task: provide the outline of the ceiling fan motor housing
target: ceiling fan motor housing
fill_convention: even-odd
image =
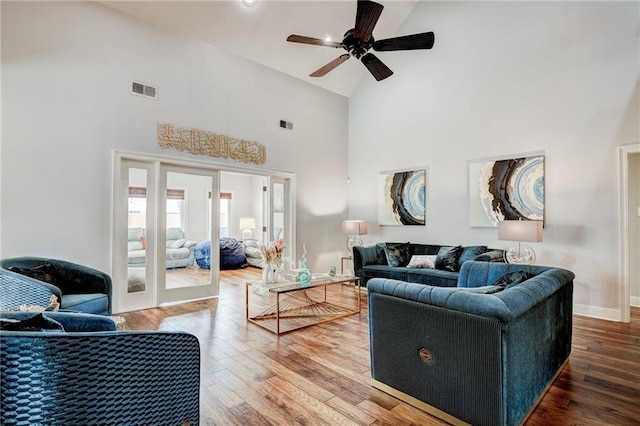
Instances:
[[[350,55],[359,59],[372,47],[375,40],[372,35],[367,41],[363,41],[355,37],[355,29],[351,29],[346,32],[343,39],[342,44],[345,50],[350,53]]]

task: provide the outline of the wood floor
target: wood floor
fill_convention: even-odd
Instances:
[[[201,342],[201,425],[441,425],[445,423],[370,386],[366,294],[362,293],[363,313],[289,333],[279,337],[245,320],[245,282],[259,277],[259,269],[248,269],[221,272],[220,298],[154,309],[121,314],[126,320],[126,329],[135,330],[151,329],[188,331],[196,335]],[[640,425],[640,308],[632,308],[632,323],[624,324],[575,316],[572,353],[568,364],[525,424],[530,425]],[[344,298],[354,297],[353,288],[344,287]]]

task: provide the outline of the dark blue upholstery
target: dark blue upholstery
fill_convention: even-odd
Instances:
[[[567,359],[571,351],[573,273],[564,269],[539,266],[517,266],[501,263],[466,261],[460,272],[458,288],[446,288],[382,279],[371,279],[368,286],[371,361],[371,378],[466,422],[476,425],[516,425],[521,422]],[[465,290],[489,285],[505,274],[520,269],[535,276],[513,287],[491,294],[483,294]],[[424,362],[418,354],[423,347],[433,354],[430,362]]]
[[[101,315],[110,315],[112,310],[112,282],[110,276],[100,271],[81,265],[58,259],[34,257],[18,257],[5,259],[0,262],[2,268],[24,275],[28,275],[28,270],[49,265],[53,269],[54,273],[49,282],[45,282],[39,279],[37,281],[48,287],[58,298],[61,309]]]
[[[144,332],[114,331],[115,325],[111,319],[102,316],[45,312],[45,316],[62,323],[67,332],[61,333],[0,331],[0,357],[1,391],[0,425],[183,425],[187,421],[196,426],[199,420],[200,351],[196,336],[179,332]],[[31,313],[0,313],[0,317],[20,318]]]

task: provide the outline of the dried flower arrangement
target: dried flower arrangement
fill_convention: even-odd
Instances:
[[[276,266],[282,266],[283,259],[283,255],[285,248],[284,240],[280,239],[268,243],[268,245],[261,245],[261,252],[262,258],[265,264]]]

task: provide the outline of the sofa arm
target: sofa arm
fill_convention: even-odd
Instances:
[[[354,275],[362,279],[363,279],[363,266],[375,264],[377,263],[377,244],[368,244],[370,245],[356,246],[353,247],[353,255]]]
[[[0,408],[0,424],[14,424],[16,418],[22,419],[24,424],[58,424],[169,425],[198,424],[199,417],[200,367],[200,351],[198,339],[190,334],[178,332],[128,332],[109,331],[92,333],[74,333],[0,332],[0,362],[2,366],[3,379],[1,384],[2,404]],[[38,389],[36,393],[23,390],[28,381],[27,388]]]

